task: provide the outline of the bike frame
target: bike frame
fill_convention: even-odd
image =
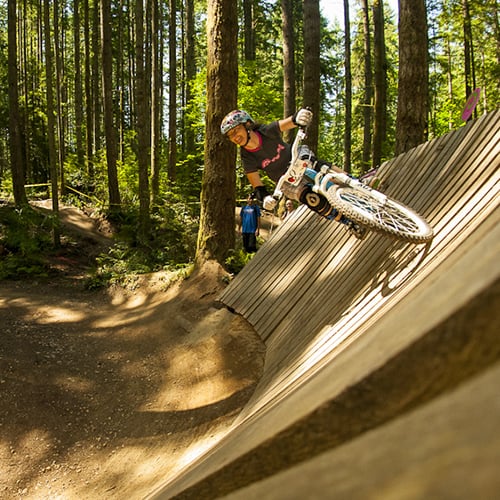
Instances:
[[[322,166],[320,173],[310,167],[310,160],[299,159],[299,147],[306,135],[306,129],[300,126],[291,147],[291,159],[290,164],[287,170],[281,177],[276,185],[273,195],[273,197],[279,200],[287,191],[286,187],[288,185],[295,187],[299,186],[305,176],[312,181],[311,186],[314,192],[322,195],[328,199],[328,195],[327,191],[333,185],[348,186],[354,189],[361,189],[370,193],[379,203],[384,204],[388,198],[384,194],[351,177],[345,173],[341,173],[330,170],[327,166]]]
[[[300,127],[291,147],[291,160],[286,172],[277,182],[273,197],[278,201],[284,194],[289,198],[305,203],[313,210],[331,220],[331,213],[335,213],[334,220],[341,221],[354,231],[358,238],[359,227],[383,233],[392,238],[415,243],[426,243],[433,239],[433,230],[424,218],[407,206],[357,179],[352,178],[344,172],[331,169],[324,164],[318,173],[315,169],[311,158],[300,159],[300,145],[306,134],[305,128]]]

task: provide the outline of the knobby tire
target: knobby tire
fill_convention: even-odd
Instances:
[[[359,188],[335,185],[330,187],[327,192],[328,201],[339,211],[352,220],[374,231],[383,233],[395,239],[415,243],[425,243],[433,239],[433,231],[424,218],[402,203],[388,197],[383,204],[371,194],[371,188]]]

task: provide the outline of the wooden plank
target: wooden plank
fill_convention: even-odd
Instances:
[[[331,404],[350,387],[356,387],[359,382],[382,367],[442,323],[498,278],[500,271],[498,260],[499,241],[499,225],[489,217],[483,221],[461,247],[448,258],[433,275],[429,276],[407,294],[402,290],[401,299],[387,307],[376,321],[364,324],[356,333],[355,342],[346,342],[329,349],[329,354],[290,381],[289,385],[273,396],[271,387],[261,387],[234,423],[230,432],[203,456],[187,466],[173,482],[158,489],[151,496],[155,498],[172,498],[206,478],[212,478],[232,463],[244,470],[250,466],[258,466],[259,462],[252,462],[252,450],[280,443],[279,436],[297,437],[301,446],[307,445],[291,432],[299,422],[304,422],[327,404]],[[323,435],[329,435],[328,424],[324,427],[310,429]],[[419,321],[415,321],[416,315],[420,315]]]

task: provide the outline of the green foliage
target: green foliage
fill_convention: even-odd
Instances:
[[[46,262],[46,252],[52,249],[51,232],[58,224],[57,218],[29,208],[16,209],[10,206],[0,207],[0,279],[16,279],[27,276],[37,277],[48,276],[49,268]]]
[[[101,150],[101,153],[95,156],[92,167],[92,175],[89,168],[82,168],[77,161],[77,156],[73,153],[68,154],[64,165],[66,190],[65,202],[74,206],[81,207],[90,204],[102,208],[107,197],[106,176],[105,152]]]
[[[119,242],[112,247],[106,254],[103,254],[96,259],[96,271],[86,280],[86,287],[89,289],[95,289],[115,284],[119,284],[129,287],[137,281],[138,276],[159,271],[175,271],[179,276],[188,272],[192,265],[190,262],[176,264],[172,262],[168,264],[168,252],[160,248],[132,247],[123,242]]]
[[[178,25],[178,89],[176,97],[178,103],[177,158],[177,178],[173,180],[167,178],[168,153],[166,127],[168,112],[166,95],[162,100],[163,123],[160,152],[160,198],[165,201],[162,207],[152,207],[153,228],[151,236],[152,257],[132,255],[133,268],[155,269],[159,262],[188,261],[192,258],[196,231],[191,227],[198,215],[204,157],[206,99],[207,9],[205,0],[194,3],[195,79],[186,81],[180,21]],[[61,74],[55,90],[59,91],[62,141],[64,160],[64,179],[71,188],[64,200],[77,205],[90,202],[102,209],[108,201],[108,183],[101,103],[84,102],[84,113],[95,111],[96,124],[84,123],[84,128],[90,125],[97,135],[88,146],[93,152],[82,166],[76,159],[75,88],[75,48],[73,44],[73,6],[69,4],[61,12],[60,39],[53,41],[66,49],[59,54]],[[136,150],[134,68],[130,63],[135,57],[134,20],[133,7],[113,3],[113,69],[114,113],[120,148],[118,171],[120,195],[126,212],[119,221],[125,246],[138,250],[142,245],[135,241],[139,195]],[[429,121],[429,137],[436,137],[463,124],[460,117],[466,98],[463,28],[463,2],[459,0],[430,0],[426,3],[429,23],[430,85],[431,110]],[[19,99],[27,184],[45,183],[49,180],[45,61],[39,4],[28,1],[18,19],[20,33],[26,35],[19,39]],[[280,2],[261,0],[252,4],[255,41],[255,60],[247,61],[243,54],[245,30],[239,29],[239,46],[238,106],[248,110],[257,121],[265,123],[283,117],[282,27]],[[344,154],[345,108],[344,28],[337,24],[330,28],[323,22],[321,30],[321,93],[318,156],[341,166]],[[471,12],[476,85],[484,90],[477,108],[479,114],[497,107],[500,100],[500,69],[498,63],[498,0],[468,0]],[[352,32],[353,105],[352,136],[352,171],[360,172],[363,137],[364,50],[358,3],[351,10]],[[7,68],[7,4],[0,5],[0,111],[0,186],[10,197],[12,192],[8,159],[9,119]],[[387,138],[383,147],[384,160],[393,155],[397,101],[398,49],[396,18],[385,5],[385,37],[388,81]],[[297,107],[304,101],[302,86],[304,39],[301,2],[293,2],[294,16]],[[250,189],[241,168],[237,165],[237,197],[244,197]],[[5,262],[28,251],[27,241],[13,251],[2,240]],[[99,68],[96,75],[92,68],[90,82],[92,94],[102,76]],[[31,198],[48,194],[30,188],[27,195]],[[165,58],[168,53],[168,40],[164,39],[161,49]],[[238,22],[243,26],[242,5],[240,1]],[[100,36],[92,31],[96,28],[91,24],[89,36]],[[121,247],[113,258],[120,262]],[[194,143],[185,140],[188,133],[194,137]],[[85,16],[80,17],[82,36]],[[161,21],[166,25],[170,20],[166,17]],[[168,78],[166,68],[162,77]]]
[[[283,104],[281,92],[282,81],[273,74],[263,74],[262,67],[255,61],[245,61],[240,67],[239,73],[238,90],[239,98],[238,106],[242,109],[247,110],[255,121],[265,123],[281,118],[283,113]]]
[[[254,257],[255,253],[247,253],[244,249],[240,248],[238,249],[231,249],[228,256],[225,261],[225,264],[227,271],[233,274],[238,274],[250,260]]]
[[[87,287],[92,289],[116,283],[128,284],[134,281],[138,275],[161,271],[184,271],[190,267],[195,255],[198,224],[197,213],[200,208],[184,203],[175,193],[169,193],[170,199],[164,206],[156,207],[152,219],[150,238],[147,242],[138,240],[139,211],[135,209],[113,215],[113,223],[120,229],[115,237],[117,242],[108,252],[99,256],[96,260],[96,268],[87,282]]]
[[[464,21],[463,2],[459,0],[443,0],[429,4],[428,8],[430,49],[430,59],[429,63],[430,81],[431,113],[429,124],[429,138],[440,136],[463,125],[461,115],[468,98],[466,88],[473,90],[478,87],[482,89],[482,94],[476,108],[476,115],[479,116],[488,110],[495,109],[500,101],[500,71],[498,63],[498,8],[496,0],[468,1],[471,20],[472,41],[474,53],[474,64],[466,86],[464,42]]]

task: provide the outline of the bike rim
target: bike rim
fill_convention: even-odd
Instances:
[[[427,231],[427,225],[421,220],[419,216],[412,211],[394,203],[389,198],[383,203],[376,200],[368,193],[363,193],[362,191],[339,188],[337,194],[338,198],[363,218],[366,218],[368,223],[372,223],[384,228],[392,232],[403,233],[411,235],[420,234]]]

